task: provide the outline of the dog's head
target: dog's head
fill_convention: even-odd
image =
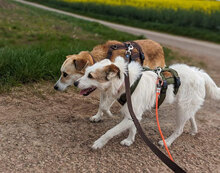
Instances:
[[[107,59],[101,61],[87,68],[84,76],[81,77],[81,78],[74,82],[74,85],[80,89],[82,89],[81,90],[80,94],[86,96],[88,95],[96,89],[96,88],[102,91],[105,91],[112,87],[111,83],[112,85],[113,81],[115,84],[122,78],[124,71],[125,70],[121,70],[120,66],[117,65],[119,61],[123,62],[125,64],[124,60],[122,57],[120,60],[114,63]]]
[[[59,79],[54,86],[54,89],[61,91],[63,91],[69,86],[73,85],[74,81],[75,81],[84,75],[86,67],[87,67],[93,64],[93,59],[89,53],[90,52],[84,51],[83,51],[79,53],[81,54],[75,55],[68,55],[66,58],[66,59],[61,67],[61,75]]]

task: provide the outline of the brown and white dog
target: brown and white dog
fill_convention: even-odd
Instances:
[[[91,52],[87,51],[83,51],[76,55],[71,55],[67,56],[67,58],[64,62],[61,68],[61,76],[53,88],[60,91],[64,91],[67,87],[72,85],[78,79],[84,75],[86,67],[93,65],[94,63],[102,60],[106,58],[110,46],[115,45],[123,45],[123,43],[118,41],[108,41],[101,45],[95,46]],[[142,66],[147,66],[151,68],[161,67],[165,67],[165,62],[163,49],[161,45],[149,39],[139,40],[134,41],[140,46],[145,56],[145,59]],[[109,114],[107,115],[113,116],[109,110],[114,101],[115,100],[111,98],[107,98],[106,94],[101,92],[100,103],[98,113],[94,116],[89,119],[96,122],[100,120],[103,112]],[[125,58],[125,49],[118,49],[113,51],[110,60],[114,63],[116,56],[120,56]],[[83,90],[79,93],[85,96],[88,95],[95,90],[95,88],[91,88],[86,90]],[[104,105],[109,105],[109,108],[103,107],[103,102],[105,103]]]

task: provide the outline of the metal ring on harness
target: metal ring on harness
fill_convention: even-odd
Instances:
[[[129,44],[128,43],[128,47],[126,53],[127,54],[131,55],[131,51],[134,49],[133,45]]]
[[[160,79],[161,81],[162,79],[161,75],[162,69],[161,67],[157,67],[155,70],[155,72],[158,76]]]
[[[112,45],[111,48],[115,50],[119,49],[118,48],[118,46],[116,45]]]
[[[127,48],[125,55],[125,57],[129,60],[129,64],[132,60],[131,55],[132,50],[134,49],[133,45],[129,43],[130,44],[126,44]]]

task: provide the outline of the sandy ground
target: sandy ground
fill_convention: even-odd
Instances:
[[[15,88],[12,92],[0,95],[0,172],[104,172],[171,172],[149,149],[137,134],[135,143],[129,147],[122,146],[118,143],[127,136],[127,132],[116,137],[107,144],[103,149],[95,151],[91,150],[91,144],[105,132],[121,121],[122,117],[117,113],[120,107],[117,103],[113,106],[112,111],[116,116],[112,118],[105,116],[103,121],[99,123],[91,123],[88,118],[95,114],[97,110],[99,101],[97,92],[87,97],[79,96],[74,88],[69,89],[66,93],[54,92],[52,83],[41,83],[17,88]],[[182,135],[173,144],[170,148],[171,154],[176,162],[189,172],[213,172],[215,173],[220,171],[220,107],[219,103],[212,100],[207,100],[201,110],[197,113],[196,118],[198,125],[199,132],[195,137],[188,134],[190,127],[188,122]],[[171,106],[167,105],[163,105],[159,111],[161,127],[165,136],[170,135],[174,128],[175,109]],[[156,144],[160,139],[156,124],[154,113],[147,112],[143,118],[142,125],[150,139]],[[218,85],[220,85],[220,76],[217,72],[217,66],[210,66],[208,71],[215,80]],[[166,152],[162,147],[161,151]]]

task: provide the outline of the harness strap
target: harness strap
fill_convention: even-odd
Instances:
[[[124,43],[123,45],[121,44],[114,44],[116,45],[111,45],[108,50],[106,59],[111,59],[112,55],[112,53],[114,50],[123,49],[127,49],[127,48]]]
[[[178,92],[179,87],[181,83],[180,84],[180,79],[177,72],[173,69],[166,67],[161,71],[160,75],[163,81],[163,84],[161,88],[160,96],[158,102],[158,108],[159,108],[161,104],[162,104],[166,97],[166,93],[168,86],[168,85],[172,84],[174,85],[174,89],[173,93],[176,95]],[[142,76],[141,74],[131,86],[130,88],[131,92],[131,96],[132,95],[138,84]],[[118,100],[119,103],[123,106],[127,101],[126,97],[126,93],[123,93]],[[172,75],[172,77],[166,78],[163,73],[163,72],[167,71],[165,72],[169,71]],[[141,67],[144,69],[141,71],[151,71],[155,72],[155,70],[153,70],[147,67]]]
[[[131,43],[133,46],[134,47],[138,50],[139,54],[138,56],[140,59],[142,66],[145,58],[145,57],[141,47],[139,44],[133,41]]]
[[[131,94],[132,95],[136,88],[142,76],[142,73],[138,78],[132,85],[130,88]],[[123,93],[118,100],[119,103],[123,106],[127,101],[126,97],[126,93]]]
[[[172,84],[174,85],[174,89],[173,93],[176,95],[178,92],[179,87],[181,84],[180,79],[177,72],[173,69],[166,67],[161,71],[160,75],[163,81],[163,84],[161,90],[160,96],[158,102],[158,108],[159,108],[161,104],[162,104],[166,97],[166,93],[168,86],[168,85]],[[163,73],[164,72],[166,71],[169,72],[172,74],[172,77],[166,78]]]
[[[133,41],[131,42],[124,42],[123,44],[119,44],[111,45],[108,50],[107,55],[106,59],[107,57],[107,59],[111,59],[112,55],[112,54],[114,50],[123,49],[127,50],[129,46],[130,45],[132,45],[136,50],[137,48],[138,53],[133,53],[132,51],[129,61],[137,60],[135,59],[140,58],[141,65],[143,65],[143,64],[145,57],[143,52],[142,49],[139,44]]]
[[[162,104],[166,97],[166,92],[167,88],[162,87],[161,89],[160,96],[158,100],[158,108],[159,108],[161,104]],[[156,106],[156,105],[155,104],[155,106]],[[155,107],[154,106],[154,108],[155,108]]]
[[[130,89],[129,74],[125,75],[125,80],[126,96],[128,108],[131,116],[138,132],[141,137],[148,146],[154,153],[156,155],[160,158],[162,162],[166,164],[169,168],[175,172],[181,173],[185,173],[185,171],[174,162],[170,159],[154,145],[148,138],[145,134],[137,118],[134,113],[131,101],[131,93]]]
[[[96,62],[92,54],[89,52],[90,55],[92,59],[94,65]]]
[[[132,95],[136,88],[142,76],[142,73],[131,86],[130,88],[131,94]],[[123,93],[117,101],[123,106],[127,101],[126,97],[126,93]],[[153,71],[153,70],[147,67],[143,67],[143,70],[141,71]]]

